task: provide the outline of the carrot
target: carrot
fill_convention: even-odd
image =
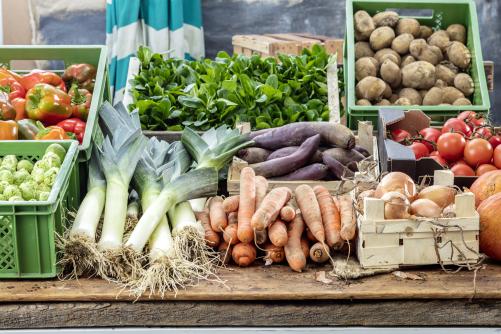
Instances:
[[[306,264],[306,257],[302,250],[301,245],[301,236],[304,230],[304,222],[301,214],[297,214],[293,221],[288,225],[288,239],[287,243],[284,248],[285,255],[287,262],[292,270],[300,272],[305,268]]]
[[[325,243],[325,235],[320,208],[314,192],[312,188],[307,185],[299,185],[295,190],[296,201],[303,216],[304,221],[312,233],[319,242]]]
[[[234,246],[232,252],[232,257],[234,262],[238,265],[242,267],[248,266],[254,262],[256,258],[257,252],[256,254],[256,249],[254,245],[249,243],[239,243]]]
[[[342,239],[347,241],[351,240],[355,237],[356,229],[356,219],[353,208],[351,196],[348,193],[339,197],[339,206],[341,226],[340,235]]]
[[[265,229],[261,231],[254,231],[255,235],[255,241],[257,245],[261,245],[265,243],[268,239],[268,233],[267,229]]]
[[[273,224],[269,226],[268,231],[268,235],[270,240],[272,244],[276,246],[281,247],[285,246],[287,244],[288,238],[287,228],[284,222],[278,219],[273,223]]]
[[[267,265],[273,263],[279,263],[285,261],[285,256],[284,249],[285,248],[276,246],[270,243],[266,243],[263,247],[266,253],[265,257],[264,258],[265,260]]]
[[[334,245],[342,243],[340,235],[341,224],[340,219],[340,213],[329,192],[324,186],[318,185],[313,188],[320,208],[326,239],[327,246],[333,247]]]
[[[234,245],[238,243],[239,241],[237,235],[238,224],[231,224],[227,226],[224,231],[223,234],[224,241],[230,245]]]
[[[310,248],[309,255],[312,260],[318,263],[322,263],[327,261],[329,258],[329,251],[328,247],[324,244],[317,242]]]
[[[224,264],[228,264],[231,257],[233,247],[227,243],[223,241],[220,245],[219,244],[218,251],[220,255],[221,262]]]
[[[223,201],[223,209],[225,213],[235,212],[238,210],[240,197],[239,195],[235,195],[235,196],[226,197]]]
[[[280,211],[280,219],[287,222],[291,222],[294,218],[296,214],[295,208],[290,205],[291,204],[286,204]]]
[[[257,176],[255,177],[256,189],[256,207],[255,205],[256,211],[260,207],[263,200],[267,193],[268,183],[268,181],[262,176]]]
[[[199,220],[204,228],[205,234],[205,238],[207,245],[214,247],[218,246],[220,243],[220,238],[219,234],[214,231],[211,226],[210,222],[209,211],[208,209],[204,209],[204,210],[199,212],[195,212],[195,216],[197,220]]]
[[[306,228],[305,231],[306,237],[308,241],[316,242],[318,241],[314,235],[312,233],[309,228]]]
[[[224,212],[222,202],[223,204],[223,199],[219,196],[215,196],[210,199],[209,206],[210,221],[212,229],[216,231],[220,232],[224,230],[228,224],[226,213]]]
[[[292,195],[290,189],[285,187],[278,187],[270,191],[265,197],[261,205],[254,214],[251,221],[252,228],[259,231],[264,229],[271,223],[275,221],[279,214],[282,207],[288,202]]]
[[[301,249],[304,255],[306,260],[309,258],[309,252],[310,248],[309,245],[309,241],[307,239],[303,238],[301,240]]]
[[[254,232],[251,225],[251,220],[255,210],[256,193],[255,176],[254,170],[248,166],[242,169],[240,177],[240,196],[238,214],[238,225],[237,234],[238,238],[241,242],[248,243],[254,241]]]
[[[228,215],[228,225],[237,224],[238,224],[238,213],[236,212],[230,212]]]

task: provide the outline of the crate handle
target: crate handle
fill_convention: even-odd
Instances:
[[[393,11],[398,12],[399,16],[406,17],[410,17],[418,19],[432,19],[434,16],[434,10],[432,9],[409,8],[388,8],[385,10],[389,11]]]

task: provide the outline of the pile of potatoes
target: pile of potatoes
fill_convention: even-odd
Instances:
[[[465,45],[466,39],[466,28],[460,24],[452,24],[445,30],[433,31],[430,27],[421,25],[416,19],[399,17],[398,13],[391,11],[380,12],[372,17],[365,11],[360,10],[354,14],[355,30],[355,64],[357,105],[471,105],[470,97],[474,91],[474,82],[467,72],[471,63],[471,52]]]

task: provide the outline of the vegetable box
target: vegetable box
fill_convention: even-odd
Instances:
[[[445,168],[431,158],[426,156],[417,161],[411,148],[396,142],[388,137],[388,131],[395,129],[402,129],[413,133],[417,133],[422,129],[430,126],[430,118],[420,110],[410,110],[406,111],[402,110],[388,109],[384,108],[379,110],[379,118],[378,122],[380,131],[378,133],[378,144],[381,167],[382,172],[400,171],[405,173],[413,178],[415,182],[420,183],[423,177],[429,177],[433,176],[435,170],[442,170]],[[460,187],[469,187],[476,180],[477,176],[460,176],[454,178],[454,184]]]
[[[298,186],[302,184],[306,184],[311,186],[322,185],[326,187],[332,194],[350,192],[355,186],[354,182],[347,181],[325,181],[321,180],[317,181],[276,181],[268,180],[268,184],[269,190],[278,187],[287,187],[293,190]],[[372,154],[374,161],[378,161],[377,139],[373,135],[373,126],[368,122],[360,122],[358,133],[356,137],[357,144],[368,150],[370,154]],[[240,173],[242,169],[248,165],[248,163],[236,157],[234,157],[228,171],[227,188],[229,195],[237,195],[240,191]],[[367,166],[375,169],[373,174],[378,175],[379,169],[379,165],[374,166],[371,162],[367,162]]]
[[[76,163],[79,154],[77,141],[57,141],[67,152],[47,201],[40,201],[0,202],[0,278],[44,278],[55,277],[57,273],[56,267],[57,261],[56,236],[63,233],[68,211],[78,209],[78,190],[79,182],[78,167]],[[11,154],[34,161],[42,157],[47,147],[56,141],[0,141],[0,157]]]
[[[382,199],[370,198],[364,198],[364,214],[359,216],[357,221],[358,229],[357,253],[360,264],[364,268],[381,268],[394,269],[405,266],[430,265],[434,264],[449,265],[464,265],[477,263],[479,256],[479,216],[475,209],[475,199],[471,192],[455,195],[456,218],[425,218],[384,220],[385,203]],[[453,176],[451,171],[435,171],[434,184],[447,185],[453,185]]]
[[[425,113],[433,118],[437,117],[441,118],[454,115],[459,111],[470,110],[485,113],[489,111],[490,105],[480,41],[478,22],[476,11],[475,2],[471,0],[407,0],[403,1],[393,0],[380,1],[370,0],[347,0],[346,7],[345,68],[344,74],[346,87],[348,124],[351,128],[356,125],[358,120],[369,120],[376,122],[379,106],[360,106],[355,104],[355,52],[354,48],[355,34],[353,15],[359,10],[365,10],[371,15],[390,9],[396,11],[403,16],[417,19],[420,23],[438,29],[446,27],[451,24],[456,23],[463,24],[467,30],[467,37],[466,44],[472,55],[470,74],[474,82],[475,90],[473,97],[473,105],[455,106],[419,106]],[[401,109],[403,106],[389,106],[389,108]]]

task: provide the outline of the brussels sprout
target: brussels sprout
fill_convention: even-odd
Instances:
[[[22,195],[20,190],[19,189],[16,185],[9,185],[5,187],[3,194],[6,197],[4,198],[9,198],[13,196],[20,196]]]
[[[8,201],[24,201],[24,199],[20,196],[13,196],[9,197]]]
[[[10,183],[5,181],[0,181],[0,194],[2,194],[5,188],[6,187],[10,185]]]
[[[39,167],[37,167],[35,166],[31,174],[32,178],[35,182],[39,184],[43,182],[45,170]]]
[[[0,194],[0,201],[6,201],[7,200],[5,196],[2,194]]]
[[[48,152],[43,158],[42,160],[46,161],[49,167],[60,167],[61,165],[61,161],[58,155],[54,153],[50,152]]]
[[[18,161],[16,156],[14,155],[7,155],[3,157],[2,164],[13,164],[17,165],[17,163]]]
[[[40,192],[38,196],[38,200],[41,201],[47,201],[49,197],[50,193],[51,192]]]
[[[33,169],[33,164],[31,161],[27,160],[20,160],[17,165],[17,170],[23,170],[23,169],[29,172],[30,174]]]
[[[59,168],[55,167],[52,167],[44,173],[44,179],[43,183],[47,185],[52,186],[54,183],[59,172]]]
[[[1,169],[3,170],[0,170],[0,181],[4,181],[9,183],[9,184],[13,183],[13,175],[11,171],[5,169]]]
[[[59,144],[52,144],[46,149],[45,153],[46,155],[49,151],[50,152],[57,154],[60,159],[61,163],[63,161],[66,154],[66,151],[64,147]]]
[[[36,190],[37,188],[37,184],[33,181],[26,181],[19,185],[19,186],[22,196],[25,200],[31,200],[37,198],[37,194]]]
[[[37,188],[36,187],[36,191],[39,193],[40,192],[51,192],[52,187],[46,184],[42,184],[44,183],[40,184],[39,184]]]
[[[14,172],[13,176],[13,180],[14,184],[19,185],[30,178],[31,178],[31,176],[29,172],[24,169]]]
[[[50,167],[50,162],[46,160],[43,159],[38,161],[34,164],[34,169],[37,168],[41,169],[45,171],[49,170],[51,166]]]

